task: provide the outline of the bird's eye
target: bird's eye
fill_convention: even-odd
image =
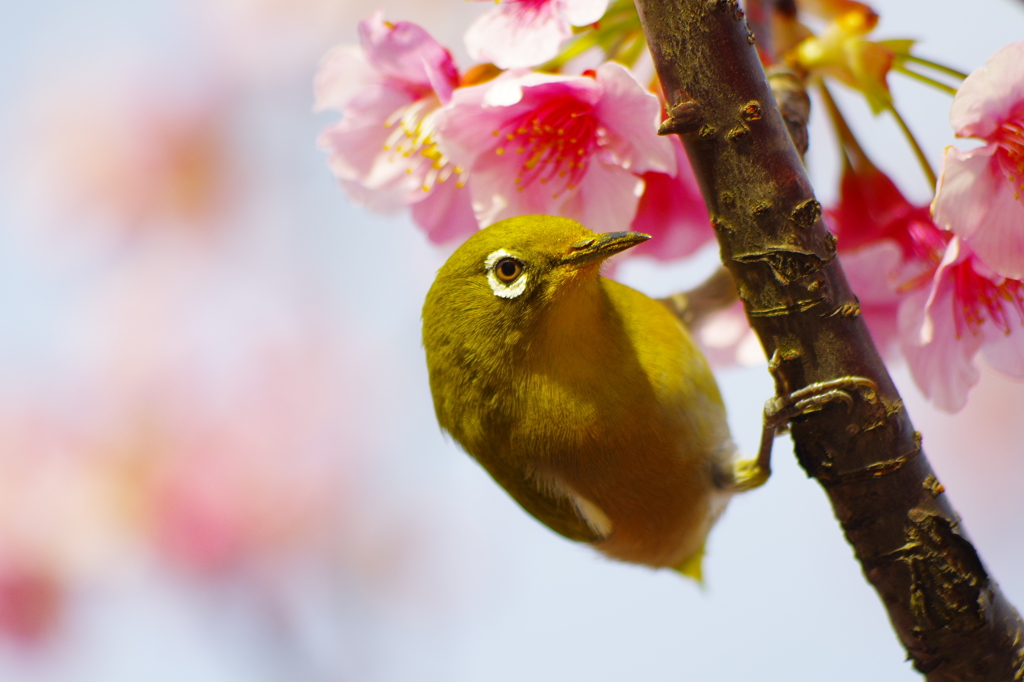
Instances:
[[[506,284],[511,283],[519,277],[523,270],[522,264],[517,259],[507,257],[499,260],[494,266],[494,272],[497,279]]]

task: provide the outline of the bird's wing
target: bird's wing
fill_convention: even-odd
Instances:
[[[545,485],[533,472],[523,471],[517,462],[500,458],[494,458],[481,463],[488,472],[513,498],[526,511],[553,530],[567,538],[581,542],[594,543],[605,539],[589,526],[578,511],[572,498],[567,492],[563,492],[553,485]]]

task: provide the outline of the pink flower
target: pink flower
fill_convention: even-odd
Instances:
[[[898,356],[899,338],[897,319],[900,304],[906,295],[899,288],[900,274],[903,270],[903,260],[900,248],[893,240],[884,239],[872,244],[840,254],[844,271],[860,305],[861,314],[881,354],[888,359]]]
[[[0,634],[23,646],[39,645],[59,627],[64,608],[65,587],[52,570],[26,561],[19,561],[20,557],[2,557],[0,561]]]
[[[899,243],[908,257],[913,250],[910,223],[917,221],[931,222],[927,206],[915,207],[908,202],[890,178],[875,167],[866,159],[855,159],[852,163],[846,162],[841,180],[839,203],[833,208],[826,210],[826,216],[831,227],[839,239],[838,246],[840,250],[854,250],[873,243],[881,239],[891,239]]]
[[[709,363],[715,367],[724,367],[733,365],[752,366],[764,363],[766,359],[760,342],[748,323],[742,301],[737,302],[710,315],[692,330],[693,336]]]
[[[223,87],[212,82],[197,82],[194,88],[174,87],[175,75],[151,73],[81,75],[84,83],[56,82],[41,91],[39,100],[24,113],[33,121],[20,149],[4,159],[18,169],[17,181],[25,183],[15,192],[43,222],[75,227],[87,241],[120,241],[171,234],[202,238],[223,230],[225,213],[237,196],[233,179],[238,171],[230,143],[230,101],[220,91]],[[68,125],[67,111],[74,111],[75,124]]]
[[[964,406],[968,390],[979,380],[974,358],[981,350],[994,367],[1012,376],[1024,378],[1024,334],[1019,333],[1024,317],[1024,284],[996,273],[961,238],[939,228],[929,217],[927,208],[910,205],[893,183],[864,157],[854,153],[843,174],[839,206],[826,213],[839,238],[838,249],[851,284],[860,302],[862,314],[881,350],[888,356],[898,341],[916,383],[934,404],[951,413]]]
[[[839,204],[825,212],[828,222],[838,238],[838,251],[851,285],[859,300],[863,316],[882,354],[890,358],[898,345],[897,311],[909,292],[927,286],[940,261],[949,236],[931,222],[928,206],[915,206],[908,202],[893,182],[865,158],[856,156],[845,165],[841,182]]]
[[[508,217],[527,214],[548,214],[574,218],[596,232],[621,230],[632,223],[645,184],[639,175],[652,171],[673,174],[677,165],[669,142],[655,134],[660,104],[654,96],[644,90],[623,66],[606,62],[593,75],[567,76],[530,72],[509,72],[488,83],[456,91],[449,106],[440,112],[437,130],[441,151],[472,174],[470,188],[477,220],[484,226]]]
[[[903,350],[915,381],[926,396],[942,409],[953,412],[963,408],[968,390],[978,381],[978,371],[972,360],[980,350],[995,368],[1018,379],[1024,379],[1024,282],[999,276],[981,260],[960,237],[954,236],[947,248],[941,263],[935,272],[930,290],[914,292],[900,306],[899,325]]]
[[[499,5],[481,16],[470,26],[464,39],[471,58],[480,62],[491,62],[502,68],[530,67],[554,58],[563,42],[572,36],[571,26],[584,26],[595,23],[603,16],[609,0],[498,0]]]
[[[950,121],[958,136],[982,138],[989,144],[965,153],[948,146],[944,155],[941,175],[932,208],[938,224],[954,232],[989,266],[1002,277],[1024,279],[1024,121],[1024,40],[1010,45],[995,53],[984,66],[974,72],[964,81],[953,102]]]
[[[325,56],[316,78],[316,110],[334,109],[343,112],[342,120],[322,133],[318,145],[329,152],[330,168],[355,201],[377,210],[389,210],[412,204],[414,219],[433,241],[442,242],[477,230],[466,192],[460,191],[465,181],[462,170],[454,165],[439,151],[435,133],[436,119],[442,105],[448,102],[460,79],[451,54],[421,28],[408,22],[388,23],[379,12],[359,25],[361,48],[340,45]]]
[[[705,244],[714,239],[714,234],[703,199],[682,143],[676,135],[669,136],[676,160],[675,174],[652,171],[641,175],[646,187],[639,201],[637,212],[630,229],[652,235],[652,239],[630,250],[632,255],[648,255],[664,260],[686,257],[692,254]]]

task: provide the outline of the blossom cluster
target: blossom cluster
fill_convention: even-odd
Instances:
[[[504,0],[473,24],[465,36],[469,54],[482,63],[460,73],[450,53],[415,24],[386,22],[380,12],[359,24],[361,46],[340,46],[324,57],[316,81],[316,107],[341,111],[343,117],[321,135],[320,146],[328,152],[331,169],[354,200],[376,210],[410,207],[413,220],[435,243],[456,240],[509,216],[544,213],[574,218],[596,231],[638,230],[656,237],[628,255],[646,254],[665,259],[687,257],[714,237],[682,143],[656,134],[664,109],[653,83],[644,83],[643,36],[631,2],[599,0]],[[808,88],[819,87],[829,102],[846,162],[837,204],[825,212],[830,227],[839,235],[838,250],[873,335],[887,358],[904,357],[919,388],[941,409],[958,411],[979,374],[974,359],[980,352],[992,366],[1015,378],[1024,378],[1024,142],[1024,42],[1005,47],[955,89],[909,66],[957,72],[912,55],[913,40],[870,40],[879,15],[855,0],[798,1],[798,14],[775,17],[772,54],[759,45],[763,62],[785,64]],[[914,206],[863,153],[828,93],[825,82],[835,81],[860,93],[875,113],[889,112],[901,125],[937,192],[931,206]],[[988,144],[967,152],[947,148],[938,179],[898,113],[886,79],[896,71],[955,95],[950,119],[958,136],[980,138]],[[715,363],[750,356],[749,337],[734,305],[697,332]],[[817,35],[799,21],[804,14],[815,14],[827,27]]]
[[[389,23],[378,13],[359,24],[361,47],[341,46],[326,55],[316,79],[316,108],[341,110],[343,118],[323,133],[319,145],[329,152],[330,168],[355,200],[379,211],[409,206],[414,220],[435,243],[463,238],[482,227],[511,216],[541,213],[573,217],[596,231],[621,230],[624,225],[664,238],[672,247],[661,255],[669,257],[687,256],[713,236],[681,144],[658,136],[660,102],[623,65],[610,61],[574,76],[516,68],[502,71],[488,64],[460,74],[450,53],[418,26],[405,22]],[[555,7],[563,6],[570,17],[578,8],[568,2],[511,3],[497,7],[497,17],[475,25],[470,37],[477,36],[478,46],[489,43],[478,36],[487,27],[495,31],[510,11],[523,25],[542,32]],[[503,63],[518,64],[525,57],[514,49]],[[536,53],[553,56],[552,49]]]
[[[979,380],[974,358],[980,352],[992,367],[1016,379],[1024,379],[1024,223],[1024,52],[1024,41],[1004,48],[965,80],[952,103],[951,122],[959,136],[980,138],[988,144],[966,152],[947,147],[932,206],[915,206],[906,200],[893,182],[870,163],[862,153],[851,153],[844,173],[838,205],[828,213],[839,238],[839,252],[861,302],[864,316],[881,346],[892,354],[898,345],[920,390],[940,408],[953,412],[964,406],[968,390]]]

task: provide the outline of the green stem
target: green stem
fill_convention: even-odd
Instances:
[[[535,67],[537,71],[558,73],[564,65],[573,58],[581,54],[597,44],[592,33],[583,33],[573,38],[563,50],[560,54],[543,64]]]
[[[902,58],[906,61],[916,63],[931,68],[935,70],[958,78],[962,80],[967,78],[967,74],[961,72],[952,68],[942,65],[932,61],[908,54]]]
[[[956,96],[957,89],[924,75],[897,64],[893,64],[892,69],[911,78],[942,91],[952,96]]]
[[[645,52],[647,45],[644,34],[641,32],[634,36],[631,44],[625,49],[621,53],[618,58],[625,64],[631,67],[636,64],[641,55]]]
[[[874,167],[872,163],[857,140],[826,85],[822,82],[819,87],[827,111],[839,138],[840,145],[848,161],[858,170],[864,170]]]
[[[909,142],[922,169],[930,185],[933,192],[937,184],[937,178],[926,157],[922,149],[902,117],[894,107],[890,107],[889,110],[892,114]]]

